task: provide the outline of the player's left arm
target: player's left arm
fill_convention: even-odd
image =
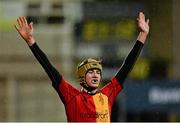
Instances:
[[[140,30],[137,40],[135,44],[126,58],[123,63],[115,77],[121,85],[123,84],[127,76],[132,69],[143,47],[146,40],[147,36],[149,33],[149,19],[145,20],[145,15],[141,12],[140,11],[138,18],[137,17],[138,25],[138,26]]]

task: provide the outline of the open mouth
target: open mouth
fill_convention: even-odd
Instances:
[[[93,83],[97,83],[99,81],[97,79],[93,79],[92,82]]]

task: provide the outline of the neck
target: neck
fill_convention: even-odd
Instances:
[[[81,91],[83,91],[91,95],[92,95],[96,94],[98,89],[95,89],[90,91],[82,87]]]

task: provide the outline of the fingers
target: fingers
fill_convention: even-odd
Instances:
[[[26,18],[23,16],[19,17],[18,17],[17,21],[19,26],[22,27],[23,27],[23,26],[28,24]]]
[[[33,23],[32,21],[29,25],[29,26],[32,31],[33,27]]]
[[[149,24],[149,19],[147,19],[146,23]]]
[[[143,12],[139,12],[139,17],[137,19],[138,22],[144,22],[148,24],[149,24],[149,19],[147,19],[146,21],[145,16]]]
[[[139,12],[139,19],[141,19],[145,20],[145,14],[144,16],[143,12]]]
[[[23,25],[21,21],[20,20],[20,16],[17,20],[19,26],[22,27]]]
[[[23,15],[22,19],[24,24],[28,24],[26,19]]]
[[[14,24],[15,29],[19,32],[19,30],[16,24]]]
[[[137,20],[138,21],[145,20],[145,16],[144,16],[143,12],[139,12],[139,14]]]

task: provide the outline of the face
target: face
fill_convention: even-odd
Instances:
[[[91,87],[96,88],[98,87],[101,79],[101,74],[100,70],[96,69],[92,69],[88,71],[85,78],[86,79],[86,83]]]

